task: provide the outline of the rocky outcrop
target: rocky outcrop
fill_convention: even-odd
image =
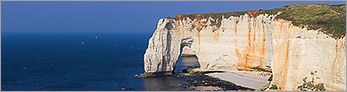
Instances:
[[[144,56],[145,64],[145,72],[148,73],[155,73],[172,72],[173,70],[179,55],[180,55],[180,51],[181,41],[180,35],[175,33],[174,28],[178,25],[174,25],[174,21],[170,21],[170,19],[160,19],[157,26],[157,30],[156,30],[151,38],[150,38],[148,47]]]
[[[275,19],[276,15],[261,14],[254,16],[249,13],[237,17],[233,16],[214,19],[210,17],[205,17],[201,14],[189,15],[194,17],[179,15],[175,18],[164,18],[159,20],[157,28],[149,41],[148,47],[144,56],[145,70],[145,74],[168,73],[173,71],[177,60],[181,53],[188,54],[193,54],[197,56],[201,67],[196,71],[236,71],[251,70],[259,68],[272,70],[273,78],[271,83],[278,86],[281,90],[297,90],[297,86],[303,83],[302,80],[307,77],[311,76],[313,71],[317,80],[315,82],[324,84],[328,90],[345,90],[346,46],[346,38],[334,38],[322,32],[294,26],[290,21],[279,19]]]

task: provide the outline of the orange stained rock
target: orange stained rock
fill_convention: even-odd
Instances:
[[[238,48],[235,48],[236,53],[238,58],[237,67],[237,69],[246,70],[247,70],[247,66],[246,68],[247,65],[247,61],[244,60],[246,59],[244,55],[244,54],[240,52]]]
[[[191,26],[193,27],[188,31],[192,31],[192,29],[196,28],[198,32],[198,53],[200,50],[200,31],[203,29],[204,25],[203,25],[205,22],[201,20],[206,16],[203,14],[179,14],[174,18],[177,22],[178,20],[177,24],[183,26],[183,23],[180,22],[185,18],[189,18],[193,20],[196,19],[198,20],[194,23],[196,24]],[[180,29],[183,31],[182,33],[184,34],[184,30]]]
[[[176,16],[175,19],[176,20],[182,20],[183,15],[180,14]]]
[[[200,52],[200,32],[198,32],[198,52]]]
[[[216,30],[212,33],[214,33],[214,39],[218,42],[219,41],[220,31],[218,28],[217,30]]]
[[[197,29],[199,33],[202,29],[201,16],[203,16],[198,14],[197,17]]]
[[[265,44],[265,40],[259,42],[258,40],[257,42],[256,36],[257,32],[259,35],[257,36],[260,36],[260,32],[259,32],[252,31],[253,24],[250,23],[252,23],[251,18],[248,23],[248,29],[247,36],[248,44],[245,48],[243,52],[240,52],[237,48],[236,51],[237,54],[239,59],[238,60],[237,67],[238,69],[249,70],[253,67],[263,67],[263,62],[262,58],[266,57],[265,56]],[[255,65],[254,61],[258,61],[260,63],[257,65]],[[264,45],[257,45],[257,43],[261,43]],[[263,39],[265,38],[264,36]],[[264,47],[260,47],[263,46],[264,46]],[[253,34],[251,33],[253,32]],[[259,54],[260,52],[260,56]],[[261,48],[263,49],[260,49]]]
[[[262,41],[261,55],[259,62],[260,63],[259,67],[262,68],[264,68],[263,63],[263,59],[266,55],[266,34],[264,28],[264,24],[262,24],[263,40]]]
[[[256,30],[251,31],[253,32],[253,39],[252,43],[251,52],[250,52],[252,55],[252,60],[250,61],[252,65],[254,64],[252,63],[256,60],[253,58],[258,57],[260,56],[257,56],[255,49],[256,49],[256,35],[257,37],[256,32],[257,34]],[[254,66],[250,66],[253,67],[254,67]],[[251,26],[253,26],[252,24]]]
[[[333,75],[336,75],[336,69],[335,71],[336,63],[334,62],[333,63],[332,67],[334,67],[330,69],[332,69],[331,75],[332,73],[332,77],[331,80],[332,78],[334,83],[336,80],[333,80],[336,79],[336,76]],[[336,52],[335,56],[335,60],[333,60],[336,61],[337,60],[338,54],[338,42],[336,39],[335,50],[335,54]]]
[[[251,17],[256,17],[260,12],[256,10],[251,10],[246,13]]]
[[[286,43],[285,52],[284,51],[285,55],[285,56],[284,60],[285,58],[284,62],[285,61],[283,65],[283,69],[281,74],[280,77],[279,86],[281,89],[285,89],[287,76],[288,70],[289,55],[289,51],[290,39],[289,40],[290,34],[288,33],[286,34],[287,36],[285,43]],[[281,21],[281,29],[283,25],[282,25],[284,21]],[[283,31],[283,29],[280,30]]]
[[[248,46],[246,46],[244,53],[243,51],[244,56],[243,54],[244,58],[243,56],[244,59],[240,62],[243,62],[241,64],[241,68],[246,70],[247,69],[248,71],[248,62],[250,59],[250,55],[249,57],[250,48],[252,47],[251,44],[252,46],[251,41],[251,19],[249,19],[248,22],[248,27],[247,38],[248,42],[247,40],[248,44]]]
[[[200,52],[200,42],[201,44],[200,40],[201,42],[200,32],[202,29],[202,24],[201,20],[203,16],[202,14],[198,14],[196,15],[197,19],[197,24],[198,38],[198,52]]]
[[[243,69],[243,66],[242,66],[244,62],[243,61],[243,56],[238,47],[235,47],[235,51],[238,59],[237,65],[237,69]]]
[[[250,66],[248,66],[248,61],[250,61],[250,59],[249,48],[247,48],[245,53],[244,53],[246,57],[245,58],[244,65],[243,65],[246,69]]]
[[[240,53],[239,48],[236,47],[235,50],[237,57],[242,57],[242,53]]]
[[[238,48],[236,49],[235,50],[238,58],[237,69],[250,70],[256,67],[260,68],[264,68],[264,59],[266,55],[266,39],[265,24],[256,25],[255,28],[253,28],[255,24],[252,24],[252,18],[251,18],[248,23],[247,42],[246,46],[244,46],[244,50],[242,51],[241,52]],[[236,27],[236,25],[233,26]],[[234,31],[236,29],[235,27]]]
[[[250,35],[251,33],[251,25],[250,27],[251,23],[251,20],[249,18],[248,23],[248,31],[247,35],[248,39],[248,45],[250,48],[251,45],[251,41],[250,43],[251,39]]]
[[[237,28],[238,22],[236,22],[234,26],[234,31],[237,37]]]

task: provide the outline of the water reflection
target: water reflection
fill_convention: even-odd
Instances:
[[[164,91],[162,90],[169,91],[173,91],[188,90],[192,90],[190,89],[180,87],[181,84],[186,84],[186,80],[185,78],[181,78],[172,76],[166,76],[164,77],[155,77],[147,78],[143,78],[144,80],[144,84],[145,90],[156,91],[161,91],[159,90]]]
[[[191,91],[194,89],[190,88],[184,88],[179,85],[185,84],[189,84],[187,82],[188,78],[184,77],[166,76],[162,77],[157,77],[143,78],[144,82],[144,86],[145,90],[150,91],[164,91],[162,90],[169,91]],[[175,67],[176,67],[175,72],[178,73],[182,73],[183,70],[186,69],[193,67],[199,67],[199,64],[197,60],[198,60],[196,56],[182,56],[178,61]]]

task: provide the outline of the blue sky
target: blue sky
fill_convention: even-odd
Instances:
[[[316,2],[318,1],[302,2],[297,1],[291,2],[276,2],[272,1],[268,2],[251,2],[246,2],[2,2],[1,9],[2,7],[2,32],[110,32],[151,33],[155,30],[158,19],[169,16],[173,17],[178,14],[197,13],[226,12],[250,10],[269,9],[283,7],[284,5],[301,4],[342,4],[346,2]]]

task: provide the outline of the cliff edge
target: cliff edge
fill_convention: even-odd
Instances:
[[[345,5],[295,5],[269,10],[260,10],[239,12],[223,13],[199,14],[182,14],[178,15],[174,18],[163,18],[158,21],[157,28],[149,40],[148,47],[144,55],[144,62],[145,74],[171,74],[174,69],[176,62],[181,54],[188,54],[197,56],[201,67],[194,71],[253,71],[268,72],[272,75],[271,80],[271,85],[275,85],[278,90],[302,90],[303,86],[312,80],[312,84],[323,85],[324,89],[331,90],[345,90],[346,84],[345,72],[346,64],[346,26]]]

